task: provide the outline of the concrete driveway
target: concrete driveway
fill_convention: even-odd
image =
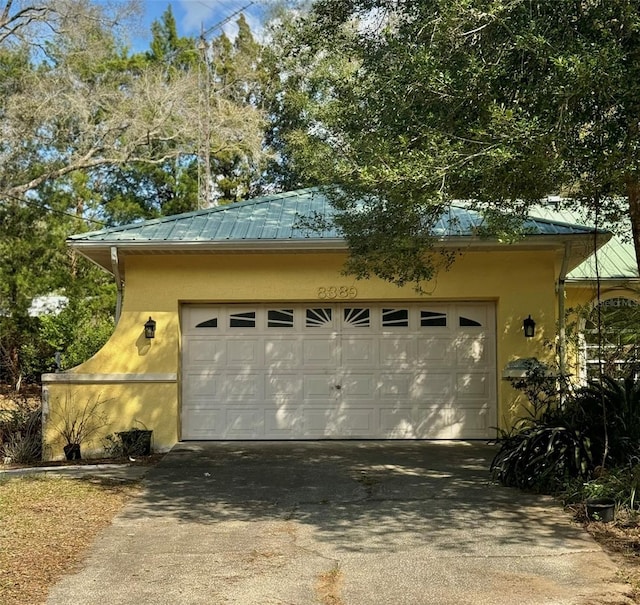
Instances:
[[[54,586],[47,605],[187,604],[192,605],[458,605],[631,604],[610,560],[583,530],[573,525],[567,515],[548,498],[526,495],[490,484],[487,470],[494,450],[488,446],[462,443],[395,442],[184,443],[177,446],[147,476],[145,493],[127,507],[95,543],[84,568]]]

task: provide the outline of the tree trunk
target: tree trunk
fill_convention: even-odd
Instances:
[[[626,185],[629,208],[629,214],[631,221],[633,240],[636,257],[636,265],[640,274],[640,180],[634,175],[626,178]]]

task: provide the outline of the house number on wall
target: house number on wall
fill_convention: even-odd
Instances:
[[[319,299],[352,299],[357,297],[357,289],[352,286],[324,286],[318,288],[317,295]]]

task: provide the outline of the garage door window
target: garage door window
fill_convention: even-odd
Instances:
[[[482,325],[481,323],[475,320],[466,317],[460,316],[459,321],[459,326],[462,327],[481,327]]]
[[[408,309],[396,309],[382,308],[382,327],[409,327],[409,314]]]
[[[420,315],[420,323],[421,327],[447,327],[447,317],[446,313],[429,311],[425,310],[421,310]]]
[[[370,327],[370,309],[366,308],[344,308],[344,322],[346,326],[359,328],[366,327]]]
[[[250,312],[244,312],[234,313],[230,314],[229,319],[229,324],[230,328],[254,328],[256,325],[256,314],[255,310]]]
[[[217,328],[218,326],[218,319],[219,318],[215,317],[199,323],[194,327],[199,328]]]
[[[332,321],[332,308],[306,308],[306,316],[305,327],[323,327],[331,325]]]
[[[270,309],[268,312],[267,324],[268,328],[294,328],[294,313],[293,309]]]

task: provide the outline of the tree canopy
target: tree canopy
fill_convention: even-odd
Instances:
[[[277,110],[271,133],[290,175],[302,182],[332,185],[339,224],[352,249],[349,270],[363,277],[373,273],[399,284],[429,280],[446,259],[423,253],[432,246],[431,227],[451,200],[462,199],[487,212],[489,230],[506,227],[494,221],[506,207],[519,217],[548,194],[560,195],[578,205],[597,209],[600,219],[631,216],[636,250],[640,252],[639,122],[640,118],[640,3],[636,0],[513,0],[405,0],[391,3],[383,0],[317,0],[310,10],[282,23],[277,30],[274,63],[284,76],[276,98]]]
[[[65,240],[70,234],[134,220],[187,211],[215,203],[240,200],[257,190],[265,154],[263,143],[264,116],[259,103],[260,48],[243,17],[238,22],[240,33],[232,44],[222,32],[207,40],[180,36],[170,6],[151,28],[152,38],[148,51],[132,53],[126,42],[127,17],[135,14],[135,2],[100,3],[87,0],[0,0],[0,245],[0,379],[15,385],[53,367],[56,349],[65,367],[78,362],[97,349],[112,330],[115,288],[107,276],[66,249]],[[58,315],[34,316],[33,300],[50,294],[65,298],[67,307]]]

